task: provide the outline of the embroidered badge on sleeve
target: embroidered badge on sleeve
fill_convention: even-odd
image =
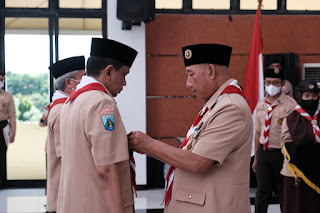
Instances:
[[[115,124],[114,120],[113,109],[111,108],[107,108],[102,110],[98,113],[102,116],[101,117],[105,130],[107,130],[111,131],[115,129]]]

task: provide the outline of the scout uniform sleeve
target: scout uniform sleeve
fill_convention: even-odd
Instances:
[[[212,160],[216,161],[221,165],[225,159],[230,152],[236,147],[241,139],[242,132],[243,132],[245,127],[244,122],[244,116],[242,112],[238,107],[234,105],[228,104],[221,108],[215,115],[213,119],[202,131],[203,131],[199,136],[197,143],[196,143],[192,152],[199,155]]]
[[[57,157],[61,157],[61,150],[60,129],[60,114],[59,112],[59,116],[57,116],[56,120],[53,125],[54,138],[54,142],[55,146],[56,154]]]
[[[282,124],[281,140],[281,147],[283,147],[285,143],[290,142],[292,142],[293,141],[288,127],[287,122],[287,118],[284,118],[284,120]]]
[[[258,114],[260,107],[261,107],[259,103],[258,103],[255,110],[256,110],[256,115],[254,119],[255,119],[254,126],[255,129],[253,130],[256,132],[261,132],[261,121],[259,115],[258,117],[259,113]]]
[[[9,104],[8,109],[8,113],[9,115],[14,114],[15,114],[15,106],[13,98],[13,97],[10,93]]]
[[[94,161],[96,166],[104,166],[114,164],[128,159],[128,143],[127,138],[121,119],[119,112],[115,104],[108,100],[105,99],[92,106],[87,115],[85,119],[85,123],[84,127],[87,138],[92,145],[91,150]]]

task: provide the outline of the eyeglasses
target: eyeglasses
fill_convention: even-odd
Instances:
[[[281,85],[281,81],[276,81],[278,80],[274,81],[268,81],[270,80],[266,81],[265,80],[265,85],[268,86],[272,84],[272,85],[276,86],[280,86]]]

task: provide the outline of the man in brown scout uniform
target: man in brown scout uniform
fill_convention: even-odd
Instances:
[[[129,138],[129,144],[135,150],[149,155],[171,165],[167,177],[165,201],[165,208],[164,212],[171,213],[183,212],[212,213],[247,213],[251,212],[249,197],[249,170],[253,123],[249,107],[236,80],[230,77],[230,73],[228,69],[232,47],[216,44],[200,44],[183,47],[182,50],[188,78],[186,84],[192,91],[197,98],[206,103],[193,123],[179,149],[153,139],[140,132],[133,132]]]
[[[47,201],[46,206],[47,212],[57,212],[57,201],[60,178],[61,164],[61,155],[60,132],[60,114],[63,104],[75,88],[80,81],[83,75],[85,75],[85,60],[84,56],[79,56],[77,57],[73,57],[58,61],[50,66],[49,68],[53,76],[56,80],[56,87],[57,89],[53,95],[51,104],[49,108],[48,117],[48,134],[46,143],[47,163]]]
[[[83,77],[75,92],[72,93],[62,109],[61,116],[62,171],[59,191],[58,206],[58,212],[65,213],[130,213],[134,212],[134,206],[132,186],[130,171],[127,134],[114,98],[123,88],[126,84],[125,78],[128,73],[137,53],[134,49],[118,42],[106,39],[93,38],[91,48],[91,56],[88,60],[87,65],[87,76]]]
[[[4,86],[5,74],[1,69],[0,74],[0,190],[6,180],[6,156],[8,142],[9,143],[15,142],[14,141],[16,130],[16,125],[15,106],[14,102],[13,97],[10,93],[6,92],[3,88]],[[4,129],[8,125],[8,121],[9,119],[11,132],[10,138],[5,139],[3,132],[3,127]]]
[[[267,213],[269,199],[270,199],[275,185],[279,194],[280,207],[282,210],[283,184],[283,178],[280,173],[283,162],[283,156],[281,152],[281,127],[283,120],[288,114],[294,110],[296,104],[295,100],[281,91],[281,87],[284,85],[282,69],[275,68],[271,69],[267,68],[265,71],[265,88],[268,95],[256,105],[257,112],[255,124],[255,158],[252,167],[256,173],[257,183],[257,188],[255,200],[255,213]]]

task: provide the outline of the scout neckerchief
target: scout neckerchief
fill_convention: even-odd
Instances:
[[[264,137],[263,149],[264,151],[268,148],[269,138],[270,125],[272,116],[272,112],[273,110],[280,102],[278,101],[272,104],[266,100],[265,99],[265,103],[267,104],[267,111],[265,120]]]
[[[314,139],[315,143],[320,143],[320,130],[317,121],[318,116],[319,112],[319,105],[313,117],[312,119],[311,117],[306,111],[302,109],[300,105],[296,105],[295,110],[300,113],[301,116],[305,118],[311,123],[314,135]]]
[[[133,194],[137,197],[137,191],[136,178],[136,174],[135,170],[136,166],[135,161],[133,154],[133,150],[131,149],[129,149],[129,155],[130,171],[132,183]]]
[[[180,147],[180,149],[184,149],[190,138],[190,136],[197,132],[201,127],[203,123],[202,121],[199,125],[199,123],[203,117],[205,113],[210,109],[205,105],[193,122],[191,127],[188,132],[185,138]],[[166,183],[164,191],[164,200],[165,206],[171,200],[172,192],[173,179],[174,177],[175,168],[174,166],[170,166],[169,170],[166,177]],[[220,99],[223,94],[228,93],[236,93],[243,96],[241,91],[237,85],[228,85],[223,91],[218,98],[216,102],[217,103]]]
[[[47,119],[51,110],[55,105],[63,103],[67,100],[67,96],[62,93],[59,90],[55,90],[57,91],[53,94],[52,101],[52,102],[50,106],[48,112],[47,117]]]
[[[74,99],[82,93],[87,91],[94,90],[98,90],[102,91],[107,94],[108,94],[107,90],[99,83],[91,83],[89,84],[88,84],[84,86],[77,90],[73,91],[70,95],[70,96],[66,102],[67,104],[70,101],[74,100]]]
[[[87,91],[94,90],[99,90],[109,95],[109,94],[105,88],[97,81],[90,77],[84,76],[83,76],[81,81],[80,84],[77,85],[77,89],[71,93],[71,94],[66,103],[73,100],[82,93]],[[135,162],[133,154],[133,152],[130,148],[129,153],[129,159],[130,167],[131,179],[133,188],[133,192],[137,197],[136,188],[137,188],[136,183],[135,167]]]

